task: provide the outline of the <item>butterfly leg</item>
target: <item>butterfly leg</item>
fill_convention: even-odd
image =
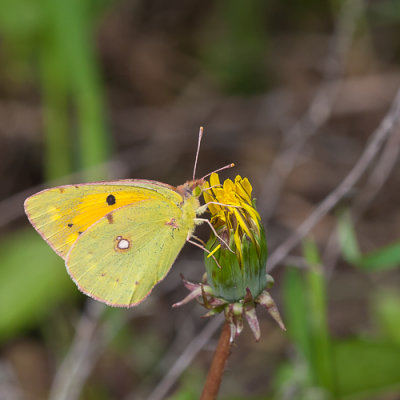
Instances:
[[[211,201],[206,203],[202,206],[199,208],[206,206],[210,205],[208,204],[212,204],[219,205],[225,207],[240,208],[244,208],[241,206],[233,205],[229,204],[225,204],[218,202]]]
[[[196,209],[196,215],[200,215],[204,214],[207,210],[208,209],[208,205],[211,204],[219,205],[225,207],[242,208],[242,206],[231,205],[229,204],[225,204],[217,202],[211,201],[201,206]]]
[[[221,269],[222,268],[220,264],[218,262],[214,255],[207,249],[202,245],[201,245],[190,239],[186,239],[187,241],[188,242],[200,248],[204,251],[211,255],[211,256],[214,260],[219,268]],[[198,239],[197,237],[196,239]]]
[[[228,243],[222,238],[218,234],[213,226],[209,220],[204,218],[195,218],[194,220],[196,224],[207,223],[210,227],[216,237],[223,243],[224,243],[228,250],[229,249],[233,254],[234,252],[230,247]]]

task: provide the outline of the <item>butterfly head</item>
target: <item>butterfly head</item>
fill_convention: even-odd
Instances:
[[[182,185],[178,186],[175,190],[185,199],[192,197],[199,197],[202,193],[203,188],[206,182],[205,179],[201,178],[202,179],[197,179],[189,181],[188,181]]]

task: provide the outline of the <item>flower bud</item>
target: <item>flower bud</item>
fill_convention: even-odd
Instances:
[[[207,283],[195,284],[184,280],[185,285],[191,292],[187,297],[173,306],[181,306],[194,298],[209,310],[205,316],[209,317],[223,311],[230,326],[232,341],[239,335],[243,328],[243,320],[246,319],[257,341],[260,339],[260,330],[256,312],[256,305],[261,304],[279,324],[281,328],[285,330],[284,326],[275,303],[266,289],[270,287],[273,282],[272,277],[266,274],[266,264],[268,252],[265,234],[260,217],[251,196],[252,188],[247,178],[236,177],[233,183],[229,178],[221,185],[217,174],[213,173],[210,178],[210,185],[205,187],[203,195],[211,215],[211,223],[213,231],[206,245],[205,262],[207,278]]]
[[[215,295],[224,299],[230,302],[238,301],[246,296],[247,289],[249,289],[253,297],[257,297],[265,288],[267,284],[267,277],[265,269],[267,258],[267,246],[263,227],[261,225],[259,233],[253,232],[253,241],[248,237],[246,233],[240,236],[238,241],[233,240],[234,232],[230,233],[229,249],[225,247],[213,233],[206,245],[206,249],[213,253],[214,257],[210,257],[206,252],[204,257],[208,283],[212,288]],[[222,236],[227,236],[220,231]],[[240,246],[239,250],[236,243]]]

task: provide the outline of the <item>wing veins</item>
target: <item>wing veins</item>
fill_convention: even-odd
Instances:
[[[97,265],[98,264],[94,264],[93,266],[86,270],[83,274],[78,277],[74,278],[76,279],[79,280],[83,278],[87,273],[91,271],[91,269],[96,267]],[[156,231],[158,230],[156,229],[151,230],[153,231],[148,231],[143,235],[134,239],[141,239],[147,235],[151,234]],[[148,242],[146,243],[140,247],[135,247],[135,251],[137,251],[142,249],[149,244],[148,243]],[[110,253],[107,253],[107,258],[108,258]]]

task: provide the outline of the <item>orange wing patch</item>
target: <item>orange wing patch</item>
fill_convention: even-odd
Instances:
[[[126,186],[98,185],[76,185],[74,186],[67,186],[46,190],[36,194],[27,199],[25,203],[25,210],[33,226],[49,244],[61,257],[65,258],[72,245],[84,231],[88,229],[91,225],[117,208],[127,205],[160,197],[158,193],[150,190]],[[111,213],[107,222],[114,223]]]

